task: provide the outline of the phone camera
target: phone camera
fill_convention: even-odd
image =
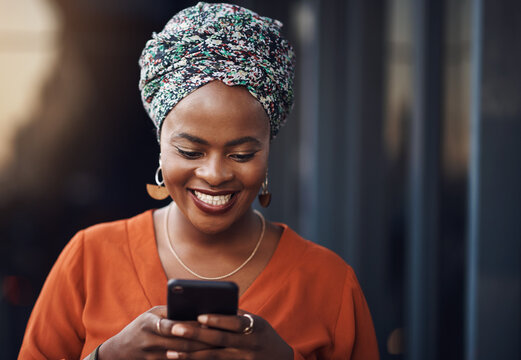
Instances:
[[[176,294],[181,294],[185,291],[184,290],[182,286],[174,286],[172,290],[173,293]]]

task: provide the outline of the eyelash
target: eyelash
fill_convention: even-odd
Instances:
[[[176,147],[177,152],[182,156],[187,159],[191,160],[195,160],[203,156],[202,152],[191,151],[187,151],[180,148]],[[255,150],[255,152],[244,154],[231,154],[229,157],[238,162],[246,162],[253,158],[255,156],[256,152]]]
[[[203,154],[200,152],[186,151],[176,147],[177,150],[180,155],[186,158],[191,160],[198,159]]]
[[[234,154],[230,155],[231,158],[238,162],[246,162],[253,158],[255,156],[255,152],[251,153],[245,154]]]

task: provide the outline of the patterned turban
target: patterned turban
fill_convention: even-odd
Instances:
[[[274,138],[292,108],[295,55],[289,43],[280,36],[281,22],[257,14],[247,9],[232,4],[210,4],[201,2],[194,6],[183,10],[174,16],[160,33],[154,33],[151,40],[147,42],[139,61],[141,72],[139,86],[144,106],[157,129],[158,138],[163,121],[172,108],[187,95],[201,86],[217,79],[230,86],[243,85],[261,103],[270,120],[270,138]]]

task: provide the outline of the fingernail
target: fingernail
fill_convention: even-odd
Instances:
[[[173,335],[182,336],[186,334],[186,328],[181,325],[177,324],[172,327],[172,333]],[[177,352],[176,354],[178,355]]]
[[[207,324],[208,320],[208,315],[199,315],[198,318],[197,318],[199,322],[203,324]]]
[[[179,353],[175,351],[170,350],[166,352],[166,357],[169,359],[178,359],[179,357]]]

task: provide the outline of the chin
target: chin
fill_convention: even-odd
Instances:
[[[233,223],[224,222],[218,221],[221,219],[217,218],[212,221],[200,223],[194,222],[192,222],[192,225],[199,231],[207,235],[215,235],[225,231],[230,228]]]

